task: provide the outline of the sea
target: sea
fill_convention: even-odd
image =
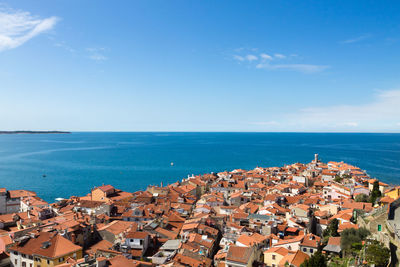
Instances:
[[[131,192],[145,189],[149,185],[169,184],[193,175],[237,169],[252,169],[258,166],[264,167],[281,166],[298,162],[309,163],[317,152],[321,161],[345,161],[367,171],[369,175],[390,184],[400,184],[400,134],[352,133],[246,133],[136,132],[74,132],[70,134],[20,134],[0,135],[0,186],[9,190],[22,189],[33,190],[42,198],[49,202],[54,202],[56,198],[67,198],[71,196],[82,196],[88,194],[92,188],[105,184],[110,184],[119,189]]]

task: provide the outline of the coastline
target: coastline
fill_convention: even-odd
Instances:
[[[20,131],[0,131],[0,134],[71,134],[71,132],[67,131],[28,131],[22,130]]]
[[[286,261],[293,266],[300,266],[316,257],[323,257],[324,261],[346,262],[347,258],[343,256],[352,253],[355,262],[363,259],[362,255],[343,245],[355,241],[346,237],[353,234],[364,250],[373,251],[377,247],[382,248],[386,263],[389,252],[389,242],[397,246],[392,252],[400,255],[400,236],[396,235],[396,224],[400,216],[388,217],[388,211],[400,208],[400,186],[393,187],[369,176],[366,171],[348,163],[332,161],[323,163],[317,153],[310,163],[294,163],[281,166],[258,167],[249,170],[241,169],[192,175],[169,184],[148,184],[146,190],[124,191],[108,184],[88,188],[87,194],[58,199],[50,204],[28,189],[10,190],[1,187],[0,218],[1,226],[10,236],[8,251],[10,262],[19,262],[18,256],[27,252],[27,247],[36,252],[28,255],[41,256],[42,251],[35,250],[37,240],[43,240],[51,246],[53,238],[62,239],[65,248],[73,247],[75,251],[81,251],[74,263],[66,266],[79,266],[79,259],[84,259],[84,263],[91,261],[90,267],[99,266],[102,257],[118,262],[118,266],[131,266],[127,264],[140,262],[141,266],[231,266],[231,262],[246,263],[238,266],[273,266],[277,261],[270,257],[279,250],[283,257],[279,262]],[[173,247],[170,257],[162,256],[166,253],[164,247]],[[54,257],[57,263],[65,262],[65,258]],[[295,257],[299,264],[293,265]],[[240,261],[235,257],[240,254]]]

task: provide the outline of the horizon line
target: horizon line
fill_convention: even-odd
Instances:
[[[332,133],[332,134],[336,133],[351,134],[400,134],[400,131],[396,132],[364,131],[206,131],[208,130],[202,131],[201,130],[195,131],[188,131],[182,130],[184,131],[170,130],[0,130],[0,132],[44,132],[42,133],[51,132],[58,132],[63,133],[61,132],[74,133],[322,133],[327,134]]]

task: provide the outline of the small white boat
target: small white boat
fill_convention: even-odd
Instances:
[[[174,166],[174,162],[171,162],[170,165],[173,166]]]

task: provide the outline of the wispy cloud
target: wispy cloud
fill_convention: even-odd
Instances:
[[[319,107],[312,107],[303,109],[293,114],[289,114],[286,118],[287,122],[305,127],[314,128],[318,126],[324,127],[328,129],[333,129],[337,128],[342,129],[350,129],[359,128],[363,130],[386,129],[396,129],[400,130],[398,122],[398,118],[400,118],[400,90],[380,91],[370,103],[350,105],[338,105]]]
[[[263,53],[259,56],[264,60],[272,60],[273,59],[272,56],[269,55],[265,53]]]
[[[281,69],[282,70],[289,70],[296,71],[304,73],[313,73],[320,72],[328,68],[330,66],[322,65],[302,64],[278,64],[272,65],[274,64],[265,64],[261,63],[256,66],[256,68],[262,69],[277,70]]]
[[[2,51],[15,48],[23,44],[29,40],[40,34],[50,30],[54,27],[59,19],[55,16],[47,18],[42,19],[27,12],[16,10],[0,8],[0,51]]]
[[[252,130],[273,131],[297,131],[320,132],[400,132],[400,89],[394,90],[380,91],[375,94],[373,99],[367,103],[363,103],[347,105],[329,105],[314,106],[291,111],[285,114],[276,115],[275,117],[271,117],[272,114],[265,114],[269,119],[265,121],[250,122],[247,124],[252,125]]]
[[[89,48],[85,49],[89,52],[89,56],[88,57],[93,60],[98,62],[107,60],[108,59],[104,54],[104,53],[106,49],[103,47],[91,47],[93,48]]]
[[[233,58],[238,61],[245,61],[245,57],[237,55],[234,55]]]
[[[241,63],[245,63],[258,69],[275,70],[284,70],[295,71],[305,73],[315,73],[320,72],[330,67],[326,65],[307,64],[301,63],[292,63],[297,58],[297,54],[290,54],[289,56],[279,53],[269,54],[265,53],[261,53],[257,55],[253,54],[247,54],[248,50],[241,48],[240,49],[236,49],[233,51],[237,52],[233,57],[233,59]],[[256,51],[257,50],[251,49],[250,51]]]
[[[246,57],[246,61],[247,60],[251,62],[251,61],[255,61],[258,60],[258,57],[254,55],[250,54],[248,55],[246,55],[245,59]]]
[[[64,42],[59,42],[54,44],[55,46],[63,49],[71,53],[74,53],[75,51],[75,49],[74,49],[68,45]]]
[[[274,57],[281,59],[287,58],[286,57],[286,56],[282,54],[277,53],[273,55],[276,56]]]
[[[370,34],[363,34],[365,35],[361,35],[357,37],[341,41],[340,43],[344,44],[348,44],[355,43],[362,41],[371,37],[373,36]]]

